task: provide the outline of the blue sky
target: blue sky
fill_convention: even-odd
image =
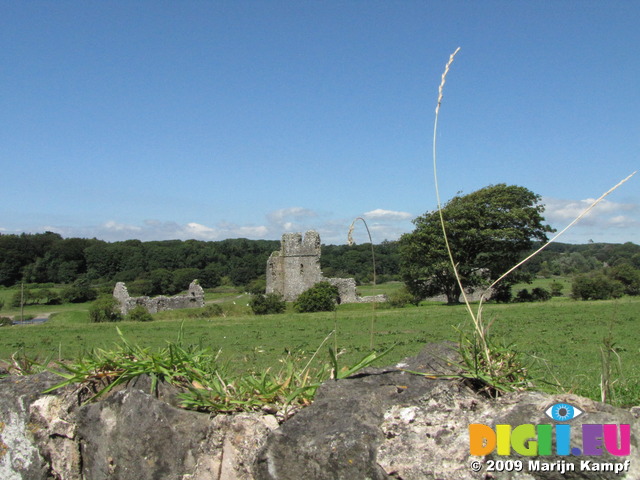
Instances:
[[[525,186],[543,197],[547,222],[560,229],[587,204],[640,166],[640,3],[629,1],[210,1],[0,1],[0,233],[56,231],[64,236],[96,237],[110,241],[138,238],[144,240],[250,238],[278,239],[284,232],[318,229],[324,243],[345,243],[348,228],[354,217],[366,217],[376,243],[412,230],[411,219],[436,207],[431,155],[434,114],[440,76],[451,52],[462,47],[447,78],[438,131],[438,169],[442,200],[498,182]],[[640,242],[640,173],[618,190],[560,240],[568,242]],[[358,226],[355,240],[365,240],[364,228]]]

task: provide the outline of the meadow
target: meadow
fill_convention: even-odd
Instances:
[[[340,364],[353,365],[369,352],[369,323],[375,317],[375,350],[381,351],[393,346],[393,351],[377,362],[378,366],[389,365],[420,351],[426,343],[460,339],[456,328],[471,329],[466,307],[424,302],[420,306],[391,309],[378,304],[374,310],[370,304],[339,305],[337,312],[299,314],[290,309],[282,315],[253,316],[247,306],[249,295],[229,292],[208,294],[207,301],[222,302],[227,316],[208,318],[192,318],[194,311],[182,310],[157,314],[153,322],[89,323],[88,305],[34,306],[24,310],[29,313],[54,312],[49,321],[38,325],[20,325],[0,328],[0,359],[11,362],[10,357],[71,362],[93,348],[109,349],[120,342],[116,325],[129,342],[153,349],[159,349],[176,340],[182,328],[185,343],[215,349],[237,371],[258,371],[277,366],[286,355],[307,359],[318,350],[315,362],[328,362],[328,346],[338,346]],[[629,297],[608,301],[576,301],[566,297],[558,297],[546,302],[511,304],[487,304],[484,309],[484,320],[491,323],[491,333],[495,339],[511,344],[531,362],[530,372],[538,387],[544,390],[573,392],[599,400],[601,375],[604,363],[612,374],[614,391],[611,403],[625,405],[640,405],[640,298]],[[398,289],[399,283],[361,289],[364,295]],[[17,312],[4,308],[0,315]],[[603,351],[608,360],[603,363]]]

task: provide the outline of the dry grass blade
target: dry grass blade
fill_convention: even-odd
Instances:
[[[514,271],[534,257],[556,240],[570,228],[589,213],[594,208],[606,197],[634,176],[638,172],[636,170],[614,186],[604,193],[571,222],[547,242],[538,249],[511,268],[492,283],[481,297],[479,303],[476,318],[481,321],[483,303],[486,299],[486,294],[492,290],[497,284]]]
[[[445,246],[454,275],[463,297],[466,308],[473,322],[474,332],[473,338],[470,342],[473,359],[469,359],[468,365],[475,365],[475,375],[480,376],[488,376],[494,383],[501,384],[501,372],[517,373],[517,362],[505,369],[503,363],[506,354],[510,354],[509,348],[500,348],[493,344],[489,345],[488,332],[489,327],[484,325],[482,318],[482,307],[487,294],[501,281],[515,270],[535,256],[590,212],[597,204],[631,178],[637,172],[634,172],[603,194],[568,225],[540,248],[511,268],[494,281],[481,297],[477,310],[474,314],[467,296],[449,243],[438,184],[437,165],[437,126],[446,78],[454,59],[461,48],[457,48],[450,56],[444,70],[439,88],[435,116],[433,136],[433,167],[437,205]],[[465,349],[461,344],[461,350]],[[483,365],[479,369],[478,365]]]
[[[435,111],[435,117],[433,135],[433,166],[434,180],[438,211],[444,239],[445,245],[454,274],[464,300],[467,310],[473,321],[475,331],[477,336],[487,364],[490,364],[490,354],[485,335],[485,330],[480,322],[480,320],[473,311],[461,280],[448,239],[439,189],[439,185],[437,171],[437,129],[440,109],[443,97],[443,92],[446,81],[446,77],[455,58],[456,54],[461,50],[459,46],[450,56],[443,72],[439,89],[437,104]]]
[[[373,286],[376,287],[376,265],[374,248],[371,234],[367,223],[363,217],[356,217],[350,226],[348,233],[348,245],[351,246],[355,244],[353,239],[352,234],[354,230],[356,221],[360,220],[364,225],[366,229],[371,247],[371,251],[373,268]],[[372,308],[372,315],[370,329],[370,343],[369,348],[373,350],[374,344],[374,339],[375,309],[375,301],[371,302]]]
[[[445,67],[439,87],[439,91],[437,105],[435,111],[435,116],[433,136],[433,166],[435,190],[438,210],[446,248],[454,273],[456,279],[460,288],[468,310],[475,323],[475,316],[471,308],[459,275],[457,269],[457,265],[454,259],[449,243],[444,219],[441,199],[439,191],[439,184],[437,172],[437,130],[440,108],[443,97],[443,91],[446,81],[446,77],[457,53],[461,50],[459,46],[450,56],[448,61]]]
[[[563,234],[585,216],[598,204],[606,197],[634,176],[638,172],[635,171],[632,173],[602,195],[596,200],[570,223],[547,242],[538,249],[503,274],[495,281],[491,284],[488,290],[490,290],[502,280],[515,270],[535,256],[555,241]],[[484,299],[484,294],[480,300]]]

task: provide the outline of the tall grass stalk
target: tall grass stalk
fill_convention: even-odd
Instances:
[[[363,217],[358,217],[353,220],[348,232],[348,245],[351,246],[355,244],[352,234],[355,227],[355,223],[359,220],[363,223],[366,229],[371,247],[371,251],[373,271],[373,285],[375,289],[376,283],[376,266],[374,246],[369,228],[366,221]],[[376,314],[376,301],[371,301],[372,309],[372,313],[370,325],[370,337],[369,348],[373,351],[374,345],[374,333]],[[374,291],[375,296],[375,290]]]
[[[446,249],[454,274],[464,300],[465,305],[472,320],[474,325],[474,330],[480,345],[479,345],[485,361],[487,365],[491,365],[490,353],[486,338],[485,339],[486,331],[483,325],[479,322],[479,318],[474,314],[462,283],[452,251],[449,243],[440,194],[437,170],[437,132],[440,108],[442,103],[443,97],[444,87],[446,83],[446,78],[455,57],[460,50],[459,46],[450,56],[441,78],[441,82],[439,86],[437,103],[435,111],[435,115],[432,146],[434,147],[432,152],[434,181],[437,204],[438,211]]]
[[[607,402],[612,403],[613,399],[614,386],[619,379],[613,380],[612,379],[616,373],[619,378],[622,370],[622,365],[620,357],[616,350],[612,337],[611,335],[603,339],[603,344],[600,348],[601,358],[601,379],[600,383],[601,399],[603,403]]]
[[[487,294],[501,281],[515,270],[534,257],[590,212],[597,204],[636,174],[636,170],[604,193],[570,223],[550,240],[530,255],[504,273],[488,287],[481,296],[477,311],[473,311],[461,280],[453,254],[449,243],[439,191],[437,169],[437,130],[439,114],[443,98],[443,93],[447,75],[456,55],[460,50],[459,46],[450,56],[442,75],[435,112],[435,117],[433,135],[433,169],[438,211],[445,244],[454,275],[462,294],[466,308],[472,320],[474,329],[473,351],[482,356],[482,360],[476,357],[473,361],[477,373],[478,365],[482,364],[483,373],[487,373],[489,378],[495,379],[499,376],[497,372],[501,367],[500,355],[496,355],[491,346],[488,339],[488,331],[489,327],[484,324],[482,317],[483,302],[487,299]],[[604,357],[607,356],[610,360],[610,353],[615,352],[609,344],[602,353],[603,357],[603,365],[611,363]],[[607,374],[603,373],[603,380],[602,391],[609,390],[608,385],[604,385]]]

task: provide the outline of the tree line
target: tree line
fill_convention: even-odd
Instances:
[[[0,285],[8,287],[21,283],[75,286],[66,294],[71,298],[81,298],[87,284],[113,284],[118,281],[124,281],[133,295],[173,294],[185,290],[195,277],[204,288],[213,288],[222,284],[243,287],[264,285],[267,257],[281,246],[277,240],[230,239],[219,241],[176,240],[143,242],[138,240],[107,242],[95,239],[63,238],[57,233],[46,232],[36,234],[0,235]],[[568,276],[577,278],[576,297],[597,299],[601,292],[636,294],[640,263],[640,245],[628,242],[623,244],[592,243],[581,245],[554,243],[521,268],[520,278]],[[370,283],[373,278],[370,244],[352,245],[322,245],[321,267],[326,277],[354,277],[359,284]],[[402,241],[384,241],[374,246],[377,281],[406,280],[407,270],[415,265],[412,251],[402,253]],[[482,263],[492,259],[489,250],[477,252],[479,260],[474,271],[482,273]],[[34,303],[53,301],[46,290],[30,300]],[[540,245],[533,241],[517,258],[522,258]],[[423,263],[417,279],[430,272]],[[438,233],[436,229],[431,244],[440,247],[436,242]],[[426,235],[417,228],[412,237]],[[475,241],[480,243],[488,241],[481,235]],[[461,229],[470,225],[458,219]],[[418,251],[417,256],[425,259],[430,257]],[[418,283],[422,295],[428,289]],[[469,280],[474,273],[469,271],[464,273]],[[496,259],[503,263],[504,258],[496,254]],[[464,249],[472,251],[468,244]]]
[[[230,239],[219,241],[176,240],[143,242],[138,240],[108,242],[96,239],[64,238],[54,232],[0,236],[0,285],[9,287],[23,282],[29,284],[44,284],[105,283],[126,282],[131,293],[139,295],[173,294],[186,289],[191,281],[196,278],[204,288],[212,288],[220,285],[247,286],[265,277],[267,259],[272,252],[280,248],[280,241],[267,240]],[[321,268],[327,277],[354,277],[360,283],[370,282],[373,276],[370,244],[350,246],[326,245],[322,247]],[[380,281],[399,279],[399,260],[396,242],[384,242],[376,247],[376,272]]]
[[[171,293],[184,290],[194,278],[198,278],[204,287],[214,287],[224,282],[234,285],[245,285],[265,272],[267,258],[271,252],[279,248],[279,241],[232,239],[213,242],[191,240],[149,241],[130,240],[111,243],[96,239],[64,238],[53,232],[35,234],[0,235],[0,285],[11,286],[21,282],[36,283],[72,284],[82,278],[93,283],[125,281],[123,282],[138,282],[154,293]]]

